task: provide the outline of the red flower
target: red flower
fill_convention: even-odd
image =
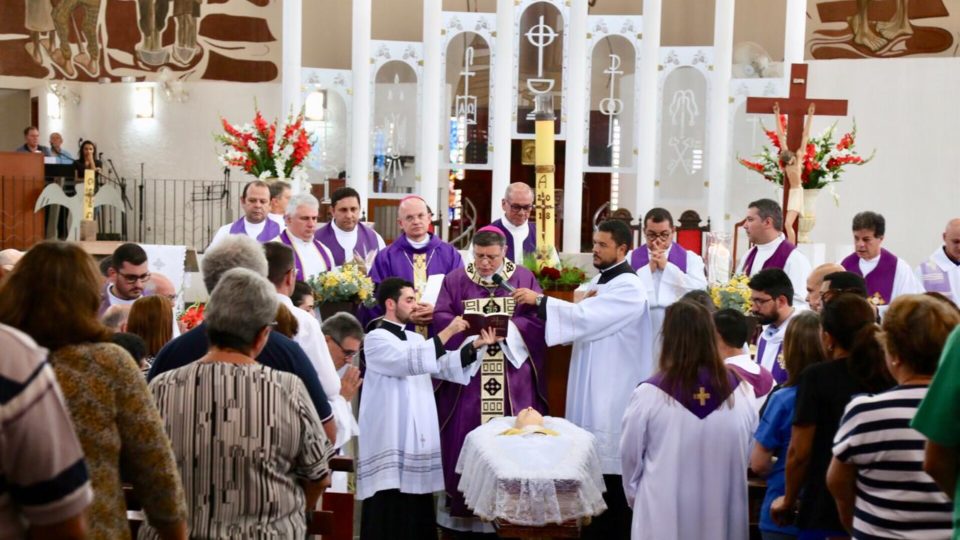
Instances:
[[[854,141],[853,137],[851,133],[846,133],[841,139],[837,145],[836,150],[844,150],[848,148],[852,145]]]
[[[540,272],[542,277],[553,279],[558,279],[561,277],[561,273],[558,269],[550,267],[543,267]]]
[[[267,129],[268,125],[260,112],[261,111],[257,111],[254,120],[254,124],[258,132],[262,134],[266,134]]]
[[[764,170],[764,166],[760,163],[756,162],[752,162],[742,158],[739,158],[738,161],[744,166],[752,170],[762,173]]]
[[[204,311],[205,305],[197,303],[190,307],[181,315],[180,319],[185,325],[186,329],[193,329],[204,320]]]
[[[778,136],[776,132],[771,130],[765,130],[765,134],[775,147],[779,150],[781,149],[781,145]]]

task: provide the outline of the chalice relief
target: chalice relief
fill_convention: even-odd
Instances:
[[[671,125],[675,127],[677,133],[669,138],[668,145],[673,151],[674,155],[667,168],[670,175],[674,174],[678,167],[682,167],[685,174],[693,175],[699,167],[695,165],[694,153],[698,146],[698,142],[695,137],[687,136],[686,131],[688,127],[693,127],[700,113],[693,90],[687,89],[674,91],[669,108],[671,119]]]

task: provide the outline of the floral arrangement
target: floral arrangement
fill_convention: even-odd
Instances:
[[[275,121],[269,124],[257,108],[253,123],[240,126],[231,125],[226,119],[220,118],[225,133],[216,135],[215,139],[224,146],[224,151],[218,154],[218,160],[223,166],[238,167],[260,179],[272,178],[300,180],[307,178],[302,164],[312,150],[313,142],[303,125],[304,115],[303,110],[295,117],[289,117],[284,125]]]
[[[178,320],[182,323],[185,330],[191,330],[203,322],[205,305],[199,302],[196,302],[187,308],[180,316]]]
[[[854,150],[857,133],[856,125],[854,121],[853,129],[842,136],[838,142],[834,141],[836,122],[818,136],[811,136],[808,140],[803,157],[803,167],[801,175],[803,189],[820,189],[839,181],[845,166],[852,165],[863,165],[872,159],[875,152],[865,159]],[[780,186],[784,184],[784,172],[779,162],[779,155],[782,149],[776,131],[762,126],[767,137],[772,142],[772,147],[764,145],[755,162],[738,157],[738,162],[745,167],[758,173],[768,180]],[[781,116],[780,120],[786,133],[786,116]]]
[[[749,276],[743,275],[735,275],[730,280],[725,283],[718,283],[710,286],[708,291],[714,303],[718,309],[735,309],[741,311],[746,315],[750,314],[752,304],[750,299]]]
[[[363,266],[354,262],[349,262],[333,270],[319,274],[306,281],[313,291],[314,297],[318,302],[351,302],[360,303],[369,307],[375,305],[374,284],[371,278],[367,275]]]
[[[580,268],[567,261],[559,261],[559,263],[544,263],[533,254],[526,254],[522,264],[534,274],[542,290],[572,290],[588,280],[585,272]]]

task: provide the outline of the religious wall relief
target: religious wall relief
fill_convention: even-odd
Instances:
[[[0,0],[0,75],[90,81],[102,79],[118,80],[125,76],[141,77],[165,68],[179,79],[197,79],[260,82],[276,80],[279,76],[280,52],[279,32],[282,22],[281,3],[275,0]]]

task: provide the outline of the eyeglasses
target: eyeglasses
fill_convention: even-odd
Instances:
[[[651,231],[643,233],[647,240],[653,241],[658,239],[665,240],[669,240],[673,235],[673,231],[664,231],[660,233],[656,233]]]
[[[349,360],[355,357],[361,351],[357,350],[345,349],[339,342],[331,337],[330,339],[334,342],[343,354],[345,360]]]
[[[510,209],[515,212],[519,213],[524,212],[528,213],[532,211],[534,207],[533,205],[528,205],[510,204]]]
[[[775,301],[774,300],[774,298],[770,297],[772,298],[764,298],[766,299],[758,298],[751,298],[751,303],[757,306],[761,306],[769,302]]]
[[[129,274],[117,273],[127,284],[132,285],[136,284],[139,281],[144,283],[148,282],[151,278],[151,274],[148,272],[141,275]]]

